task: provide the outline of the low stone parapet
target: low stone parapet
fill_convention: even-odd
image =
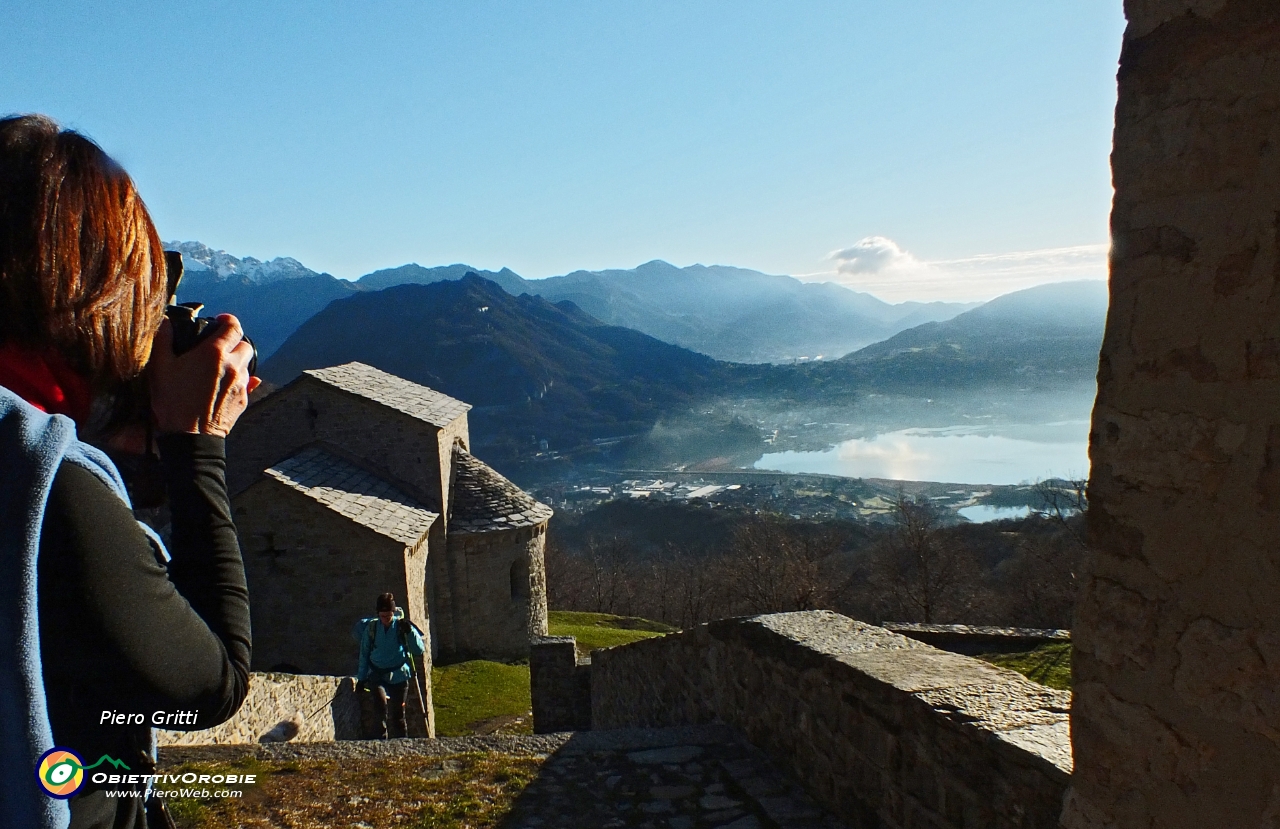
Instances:
[[[1068,721],[1071,694],[1042,687],[1015,673],[832,613],[813,611],[717,621],[679,633],[593,652],[591,686],[592,724],[597,729],[726,723],[735,727],[805,785],[821,804],[855,827],[932,827],[1022,829],[1056,828],[1072,766]]]
[[[240,744],[264,742],[316,742],[359,739],[360,720],[354,678],[322,675],[301,675],[278,673],[251,673],[247,697],[239,711],[227,722],[209,729],[194,731],[155,731],[159,746]]]
[[[882,622],[880,626],[886,629],[909,637],[944,650],[967,655],[1014,653],[1032,650],[1045,644],[1065,644],[1071,641],[1071,631],[1060,629],[1041,629],[989,626],[951,625]]]

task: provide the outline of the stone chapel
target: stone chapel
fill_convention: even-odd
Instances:
[[[376,595],[392,591],[410,619],[429,635],[431,660],[527,658],[531,637],[547,634],[544,558],[545,533],[552,512],[469,452],[468,403],[363,364],[355,362],[307,372],[248,408],[228,441],[228,485],[253,602],[254,670],[337,675],[354,674],[356,657],[349,630],[356,619],[373,615]]]

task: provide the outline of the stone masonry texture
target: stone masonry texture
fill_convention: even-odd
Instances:
[[[255,668],[339,674],[352,670],[347,631],[352,621],[371,612],[371,596],[390,590],[429,637],[432,655],[447,660],[466,658],[528,658],[530,637],[546,633],[545,532],[552,512],[467,451],[469,404],[358,362],[310,371],[248,408],[228,442],[228,481],[254,599]]]
[[[433,511],[446,515],[450,465],[448,453],[456,441],[468,442],[465,407],[459,411],[454,421],[445,427],[387,405],[380,400],[322,381],[314,372],[305,374],[248,408],[227,440],[228,486],[233,496],[259,479],[262,471],[297,453],[300,449],[319,444],[332,454],[363,460],[378,469],[381,476]],[[408,383],[424,393],[437,394],[429,389]]]
[[[240,710],[227,722],[213,728],[189,732],[156,730],[158,746],[240,744],[277,741],[302,743],[357,739],[359,735],[359,710],[352,677],[332,676],[312,676],[272,673],[252,673],[248,694]]]
[[[823,610],[718,621],[679,633],[592,652],[591,723],[597,729],[725,723],[736,728],[807,788],[817,802],[857,829],[905,829],[916,826],[997,829],[1057,827],[1072,766],[1067,723],[1071,694],[1041,687],[1020,675]]]
[[[256,670],[281,670],[300,673],[346,675],[356,672],[359,645],[351,639],[350,628],[356,620],[374,615],[376,595],[390,590],[415,622],[426,631],[426,619],[414,617],[423,603],[426,543],[412,547],[353,521],[321,505],[306,494],[267,476],[233,500],[233,513],[241,541],[250,596],[251,620],[254,638],[253,665]]]
[[[553,516],[553,509],[534,499],[503,476],[460,447],[455,449],[453,454],[454,470],[450,503],[449,532],[456,534],[477,533],[541,525]]]
[[[546,523],[536,526],[480,533],[450,534],[448,538],[448,563],[454,613],[447,633],[443,632],[439,648],[443,657],[450,660],[479,657],[517,659],[528,659],[531,637],[546,635],[547,629],[544,559]]]
[[[441,428],[445,427],[470,410],[471,406],[442,393],[358,362],[353,362],[327,368],[310,370],[305,373],[329,385],[366,398]]]
[[[531,645],[530,664],[530,682],[534,731],[538,734],[591,729],[591,689],[590,685],[591,665],[590,660],[578,660],[575,637],[547,636],[535,639]]]
[[[999,653],[1015,653],[1029,651],[1046,644],[1070,644],[1070,630],[1016,628],[1006,627],[882,622],[880,626],[941,649],[970,656]]]
[[[271,467],[264,473],[281,484],[304,494],[335,512],[369,529],[408,546],[415,546],[421,541],[438,516],[377,476],[352,464],[313,447]]]
[[[1072,725],[1076,772],[1063,823],[1072,829],[1112,827],[1280,827],[1280,216],[1280,4],[1270,0],[1128,0],[1114,139],[1110,307],[1098,374],[1098,394],[1091,430],[1090,528],[1093,550],[1074,625],[1074,705]]]

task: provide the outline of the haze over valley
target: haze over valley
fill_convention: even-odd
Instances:
[[[238,258],[192,242],[169,245],[183,251],[188,268],[178,298],[206,302],[206,313],[236,312],[261,350],[263,378],[280,386],[303,370],[358,360],[471,402],[474,445],[506,473],[527,482],[572,478],[594,469],[702,470],[769,469],[863,477],[1010,484],[1057,475],[1084,475],[1088,410],[1107,303],[1105,282],[1079,281],[1042,285],[981,303],[888,303],[831,283],[816,284],[725,266],[679,268],[657,260],[630,270],[574,273],[530,281],[507,269],[486,272],[461,265],[386,269],[349,281],[309,270],[296,260]]]
[[[252,258],[240,259],[193,241],[168,245],[183,252],[189,268],[179,295],[183,301],[196,298],[231,309],[266,332],[259,350],[266,356],[279,347],[286,335],[332,300],[357,291],[374,291],[405,284],[427,284],[458,280],[470,272],[491,280],[513,295],[532,294],[556,303],[567,299],[602,322],[630,328],[721,360],[740,362],[779,362],[839,356],[925,322],[950,319],[980,303],[916,302],[889,303],[832,283],[806,283],[789,276],[770,275],[743,268],[696,265],[680,268],[656,259],[631,270],[577,271],[561,276],[528,281],[507,268],[494,272],[459,264],[427,268],[416,264],[375,271],[350,282],[310,270],[291,258],[279,258],[266,263]]]

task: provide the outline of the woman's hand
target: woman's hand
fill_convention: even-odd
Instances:
[[[172,326],[168,319],[163,321],[154,339],[147,372],[153,413],[159,432],[203,434],[225,437],[248,404],[248,397],[261,381],[249,375],[248,368],[254,347],[243,339],[243,330],[235,316],[224,314],[216,317],[219,329],[182,355],[174,356],[172,344]]]

